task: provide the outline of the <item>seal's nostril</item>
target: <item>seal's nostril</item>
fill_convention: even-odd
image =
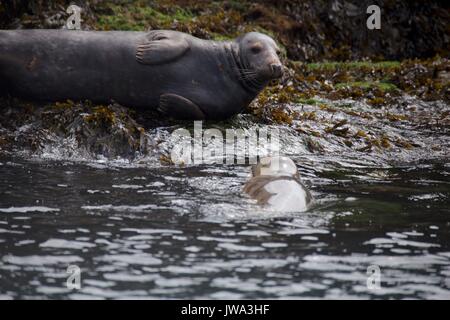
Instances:
[[[274,77],[281,77],[283,73],[283,69],[281,65],[279,64],[271,64],[271,66],[272,72]]]

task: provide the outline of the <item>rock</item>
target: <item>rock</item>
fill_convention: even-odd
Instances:
[[[39,153],[53,147],[58,147],[62,153],[75,152],[93,158],[100,156],[108,158],[120,158],[133,159],[138,155],[148,153],[147,147],[148,143],[145,131],[132,117],[133,111],[117,104],[111,104],[107,106],[94,105],[89,102],[80,103],[66,102],[31,108],[14,100],[0,119],[0,129],[3,129],[2,139],[0,146],[3,150],[27,150],[33,153]]]

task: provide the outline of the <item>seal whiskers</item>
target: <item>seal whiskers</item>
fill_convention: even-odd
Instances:
[[[239,76],[240,80],[248,82],[255,87],[255,89],[261,88],[260,89],[260,90],[264,87],[264,83],[258,79],[258,74],[254,71],[246,69],[239,69]]]
[[[244,61],[241,58],[238,49],[234,48],[233,43],[229,43],[225,46],[226,56],[232,70],[234,70],[233,74],[234,73],[239,82],[243,87],[243,88],[252,93],[257,93],[263,89],[264,84],[253,81],[256,80],[257,73],[246,66]],[[250,72],[253,77],[250,77]]]

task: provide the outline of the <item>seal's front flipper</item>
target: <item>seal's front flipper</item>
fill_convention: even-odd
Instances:
[[[141,64],[150,64],[148,65],[166,63],[174,60],[185,54],[189,49],[190,45],[183,34],[173,31],[154,30],[156,31],[150,31],[145,37],[144,41],[138,45],[136,53],[136,58]]]
[[[197,105],[191,101],[181,96],[174,94],[162,94],[160,97],[160,103],[158,109],[161,113],[173,118],[187,120],[200,120],[205,119],[205,115]]]

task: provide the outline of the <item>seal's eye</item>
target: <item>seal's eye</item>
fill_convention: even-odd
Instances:
[[[252,46],[251,49],[252,53],[256,54],[261,52],[262,49],[261,46]]]
[[[281,54],[281,50],[280,49],[276,49],[276,54],[279,55]]]

